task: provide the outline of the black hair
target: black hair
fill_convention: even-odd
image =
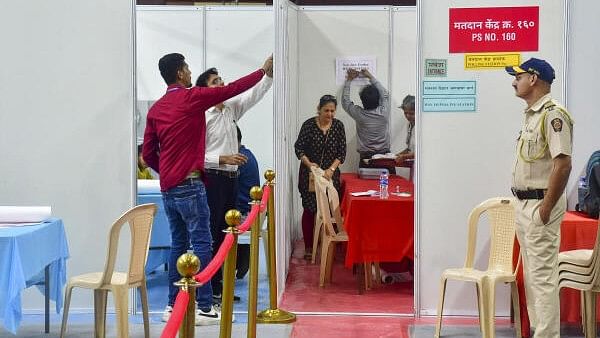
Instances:
[[[177,81],[177,72],[183,69],[185,65],[185,58],[182,54],[176,53],[172,53],[163,56],[159,61],[158,65],[161,75],[168,86]]]
[[[214,67],[212,67],[207,70],[198,76],[195,85],[199,87],[208,87],[208,83],[207,83],[210,76],[211,75],[218,75],[218,70]]]
[[[142,152],[143,146],[143,144],[140,144],[137,146],[137,151],[139,156]]]
[[[242,134],[240,129],[239,126],[236,125],[237,133],[237,137],[238,143],[241,143],[242,138]]]
[[[322,109],[321,108],[328,103],[333,103],[336,108],[337,108],[337,100],[335,96],[327,94],[328,95],[323,95],[320,99],[318,107],[318,109]]]
[[[379,106],[380,94],[378,90],[373,84],[365,86],[360,92],[359,95],[365,110],[373,110]]]

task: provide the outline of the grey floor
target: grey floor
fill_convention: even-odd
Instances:
[[[481,337],[481,332],[477,326],[443,326],[441,332],[441,338],[458,338]],[[411,334],[411,337],[418,338],[429,338],[434,337],[435,326],[431,325],[425,325],[421,326],[415,326],[410,330]],[[563,327],[561,330],[561,338],[575,338],[584,337],[580,327]],[[506,326],[502,327],[497,326],[495,331],[496,335],[496,338],[512,338],[517,336],[514,328]]]
[[[25,316],[24,321],[19,329],[16,336],[0,328],[0,337],[46,338],[49,337],[58,337],[60,330],[60,320],[53,317],[49,334],[44,334],[43,316]],[[94,333],[93,320],[90,316],[76,315],[70,316],[66,337],[70,338],[93,337]],[[263,337],[284,338],[290,337],[292,326],[290,323],[285,325],[257,325],[257,337]],[[129,328],[130,336],[132,338],[144,337],[143,326],[141,316],[131,316]],[[220,327],[218,326],[211,326],[195,327],[195,337],[210,338],[219,337]],[[160,337],[165,324],[160,321],[160,315],[151,315],[150,326],[150,337]],[[232,337],[246,337],[246,322],[232,325]],[[107,337],[116,337],[116,328],[114,322],[114,316],[107,316]],[[243,316],[243,314],[236,314],[236,316]]]

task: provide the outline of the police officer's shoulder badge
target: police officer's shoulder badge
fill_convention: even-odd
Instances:
[[[559,118],[554,118],[551,122],[552,127],[555,132],[560,132],[562,131],[563,121]]]

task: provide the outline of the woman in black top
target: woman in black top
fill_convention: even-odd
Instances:
[[[302,126],[294,146],[297,157],[301,160],[298,185],[304,210],[302,217],[302,228],[305,246],[305,259],[311,259],[313,238],[314,218],[317,210],[315,193],[309,191],[309,177],[310,167],[315,166],[322,168],[327,179],[331,179],[339,193],[340,187],[340,174],[339,165],[344,162],[346,153],[346,141],[344,125],[341,121],[334,118],[337,106],[337,99],[331,95],[323,95],[317,107],[317,116],[307,119]]]

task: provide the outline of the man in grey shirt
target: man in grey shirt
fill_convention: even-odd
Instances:
[[[385,154],[390,152],[390,136],[389,132],[390,104],[389,93],[373,75],[366,69],[361,70],[360,72],[354,69],[349,69],[345,81],[341,103],[344,110],[355,120],[358,139],[358,151],[360,155],[360,162],[359,167],[371,167],[362,159],[369,159],[376,154]],[[350,89],[351,83],[360,73],[369,79],[371,83],[363,88],[359,93],[363,106],[355,105],[350,99]],[[393,166],[387,169],[392,173],[396,171]]]

